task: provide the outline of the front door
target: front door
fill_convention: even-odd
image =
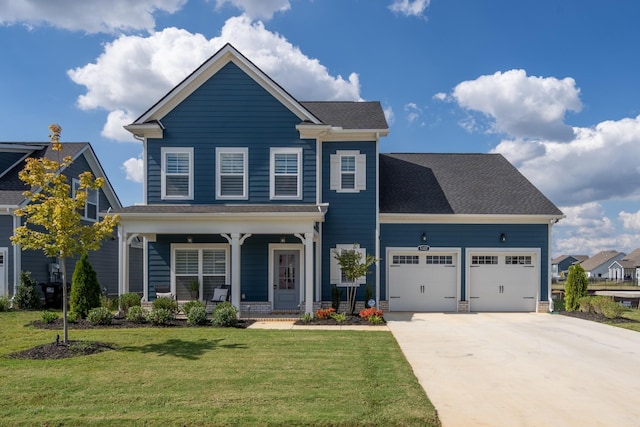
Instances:
[[[300,252],[297,250],[274,250],[274,276],[273,280],[274,296],[274,310],[299,310],[300,264]]]

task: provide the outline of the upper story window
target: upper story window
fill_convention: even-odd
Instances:
[[[334,154],[330,154],[330,189],[339,192],[358,192],[366,190],[366,155],[362,154],[358,151],[354,150],[339,150]]]
[[[271,148],[270,175],[270,195],[271,199],[302,199],[302,170],[301,166],[302,148]]]
[[[80,181],[74,178],[72,181],[73,196],[75,197],[76,191],[86,191],[87,194],[85,204],[84,210],[81,214],[83,219],[94,221],[97,221],[98,217],[99,189],[93,189],[95,190],[89,189],[79,190],[80,185]]]
[[[161,170],[162,180],[161,184],[162,188],[162,199],[186,200],[193,199],[193,148],[189,147],[185,148],[162,147],[161,151],[162,159]]]
[[[221,199],[248,199],[248,148],[216,148],[216,149],[216,169],[217,173],[216,188],[216,198]]]

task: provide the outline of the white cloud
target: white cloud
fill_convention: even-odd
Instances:
[[[270,20],[276,12],[283,12],[288,10],[291,8],[289,0],[258,0],[260,1],[252,0],[216,0],[216,9],[219,9],[228,3],[244,12],[250,19],[257,19]]]
[[[562,141],[571,140],[574,136],[572,128],[564,123],[564,118],[567,111],[580,112],[582,105],[579,98],[580,92],[572,78],[558,79],[527,76],[525,70],[513,70],[505,72],[498,72],[492,75],[484,75],[475,80],[462,82],[454,88],[452,96],[463,108],[481,113],[491,119],[490,132],[504,133],[517,138],[538,138]]]
[[[629,213],[622,210],[619,214],[619,218],[622,222],[625,229],[627,229],[640,232],[640,211],[633,213]]]
[[[126,179],[138,183],[142,183],[144,178],[143,174],[144,170],[143,165],[143,160],[140,158],[130,158],[124,162],[122,168],[126,174]]]
[[[0,24],[23,24],[29,27],[46,24],[63,29],[93,33],[105,32],[110,33],[121,31],[142,30],[152,30],[155,26],[155,20],[153,15],[157,10],[172,14],[181,8],[188,0],[138,0],[134,1],[126,0],[55,0],[21,0],[19,1],[0,1]]]
[[[439,92],[441,93],[437,93],[431,98],[441,101],[446,101],[448,98],[446,93],[445,93]]]
[[[338,75],[334,77],[317,59],[308,57],[279,34],[268,31],[261,22],[253,22],[246,16],[229,18],[223,27],[220,36],[209,40],[200,34],[193,34],[185,30],[170,28],[152,34],[147,37],[123,35],[105,46],[104,51],[94,62],[67,72],[75,83],[86,86],[86,93],[78,97],[78,106],[83,109],[103,109],[110,112],[102,134],[113,139],[132,141],[131,137],[116,130],[116,125],[126,119],[130,122],[141,114],[226,43],[230,42],[242,53],[299,100],[361,100],[359,79],[357,73],[351,73],[347,80]]]
[[[501,142],[493,151],[501,153],[516,165],[522,173],[555,203],[571,206],[600,200],[640,198],[640,162],[640,116],[633,118],[626,118],[616,121],[601,122],[593,128],[574,128],[576,138],[566,143],[546,140],[534,142],[519,139]]]
[[[419,122],[423,114],[422,109],[415,103],[411,102],[404,105],[404,111],[407,112],[407,121],[411,124],[418,122],[420,125],[424,125],[424,122]]]
[[[394,0],[392,4],[389,7],[390,10],[396,13],[400,13],[406,16],[423,16],[424,12],[429,5],[431,0]]]
[[[395,121],[395,115],[391,106],[390,106],[383,109],[384,114],[388,125],[391,126]]]

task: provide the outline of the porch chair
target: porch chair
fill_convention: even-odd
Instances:
[[[225,302],[229,300],[229,286],[222,286],[220,287],[214,288],[214,292],[212,297],[206,301],[207,305],[207,312],[212,312],[216,305],[222,302]]]
[[[170,292],[170,286],[166,285],[156,285],[155,288],[156,294],[156,298],[167,297],[165,298],[175,299],[174,293]]]

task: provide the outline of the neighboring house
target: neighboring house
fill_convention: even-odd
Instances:
[[[612,263],[625,257],[625,253],[612,250],[608,250],[606,251],[602,251],[582,262],[581,264],[588,278],[595,280],[599,279],[604,280],[608,279],[609,273],[609,267]]]
[[[380,139],[389,133],[380,102],[301,102],[293,97],[233,47],[227,44],[125,129],[143,141],[144,179],[144,204],[120,209],[121,292],[127,292],[127,241],[136,237],[144,239],[144,299],[153,300],[158,289],[168,289],[180,300],[190,300],[189,282],[199,281],[199,299],[210,299],[216,286],[231,285],[231,302],[244,313],[303,311],[309,313],[321,306],[330,305],[333,286],[346,287],[346,281],[333,254],[335,250],[355,248],[380,260],[359,282],[358,301],[363,301],[366,283],[380,309],[398,311],[545,311],[549,309],[551,226],[564,215],[499,154],[379,154]]]
[[[609,280],[618,281],[636,281],[637,275],[637,270],[640,265],[640,247],[622,258],[615,261],[609,265],[608,272],[608,276]]]
[[[555,258],[551,261],[552,271],[552,278],[557,279],[562,277],[566,277],[569,267],[577,263],[580,263],[590,258],[586,255],[562,255]]]
[[[77,176],[86,171],[91,171],[95,177],[105,178],[105,185],[98,191],[90,192],[82,217],[88,223],[96,221],[102,212],[112,209],[119,209],[121,205],[89,143],[63,143],[63,152],[53,152],[49,143],[34,143],[0,142],[0,295],[14,295],[21,271],[29,271],[34,279],[40,284],[59,280],[57,276],[59,264],[57,259],[46,257],[42,251],[30,250],[22,251],[20,247],[10,242],[13,230],[23,224],[23,219],[15,215],[15,211],[29,203],[22,193],[28,189],[18,176],[25,164],[25,159],[46,157],[57,161],[69,155],[73,160],[73,164],[63,171],[72,187],[79,184]],[[118,295],[118,244],[114,229],[114,238],[104,241],[99,251],[89,251],[89,260],[96,271],[100,285],[111,295]],[[141,251],[131,251],[132,263],[130,282],[133,290],[142,289],[141,272]],[[69,283],[75,267],[76,259],[68,259],[67,272]]]

